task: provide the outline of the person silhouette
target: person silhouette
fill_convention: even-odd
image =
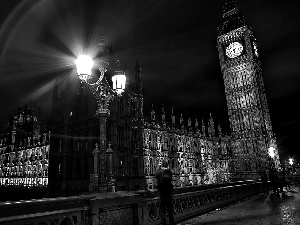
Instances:
[[[268,195],[269,194],[268,181],[268,176],[266,171],[265,170],[261,172],[261,180],[262,184],[263,192]]]
[[[161,223],[164,225],[166,224],[166,211],[167,211],[169,219],[170,224],[175,224],[174,220],[173,209],[172,194],[173,190],[172,177],[172,173],[170,169],[167,161],[163,161],[161,166],[159,169],[156,174],[157,182],[157,188],[159,192],[160,200],[160,205],[159,212],[161,219]]]

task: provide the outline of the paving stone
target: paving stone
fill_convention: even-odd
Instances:
[[[300,188],[291,186],[291,191],[285,191],[279,195],[273,194],[271,190],[269,195],[261,195],[223,209],[212,212],[208,214],[203,215],[181,223],[181,225],[242,225],[300,225]]]

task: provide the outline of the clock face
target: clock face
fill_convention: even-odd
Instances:
[[[255,42],[253,42],[253,46],[255,55],[258,57],[258,51],[257,46]]]
[[[237,42],[235,42],[231,43],[228,47],[227,45],[226,51],[226,55],[230,58],[234,58],[238,56],[242,53],[243,49],[243,45],[241,43]]]

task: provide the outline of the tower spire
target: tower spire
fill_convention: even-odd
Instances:
[[[161,115],[162,125],[165,126],[165,112],[163,104],[162,107],[162,111]]]
[[[210,137],[214,137],[215,136],[215,132],[214,123],[211,113],[210,112],[210,117],[208,123],[208,133]]]
[[[138,59],[137,60],[135,68],[135,85],[137,94],[142,94],[142,75],[141,70]]]
[[[171,115],[172,127],[175,127],[175,116],[173,111],[173,107],[172,110]]]
[[[155,112],[153,104],[152,105],[152,109],[150,111],[151,117],[151,121],[154,122],[155,122]]]
[[[202,125],[201,123],[202,131],[202,135],[205,136],[206,136],[205,125],[203,119],[202,120]]]
[[[222,26],[220,30],[219,31],[220,34],[218,35],[222,35],[227,33],[233,30],[237,29],[246,25],[245,22],[245,20],[241,14],[238,8],[237,9],[237,4],[235,0],[227,0],[223,6],[223,17]]]
[[[229,11],[233,10],[237,8],[237,5],[236,0],[227,0],[223,6],[223,19],[225,15],[226,17],[226,13],[231,12]]]

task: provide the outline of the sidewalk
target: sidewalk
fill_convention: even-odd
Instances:
[[[261,195],[223,209],[212,212],[181,223],[181,225],[241,225],[283,225],[287,224],[292,225],[300,224],[300,188],[298,187],[292,186],[290,192],[284,191],[282,194],[278,195],[273,194],[271,190],[269,195]]]

